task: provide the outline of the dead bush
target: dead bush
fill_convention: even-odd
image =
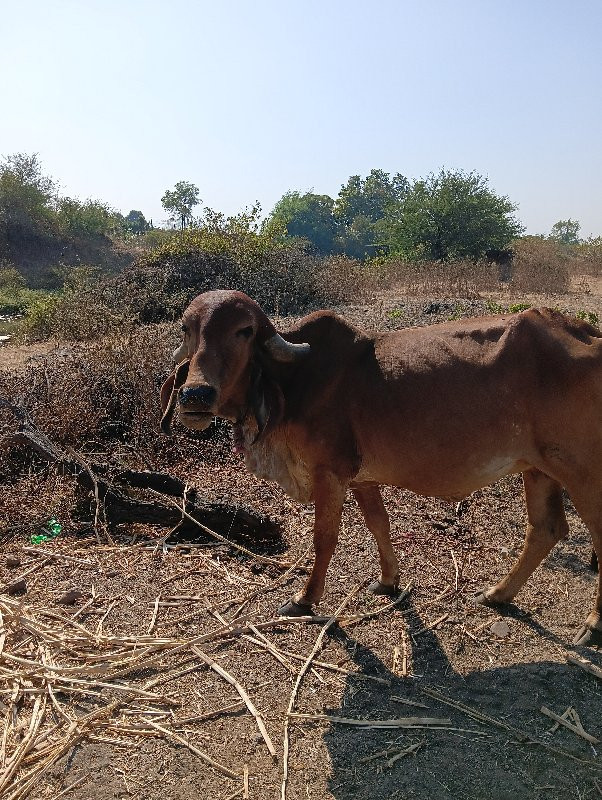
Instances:
[[[176,325],[163,324],[139,327],[126,333],[112,334],[97,342],[65,346],[36,361],[29,367],[16,371],[0,371],[0,397],[25,409],[37,426],[61,447],[101,456],[135,468],[167,468],[177,462],[184,468],[187,462],[203,460],[205,450],[199,443],[210,438],[213,446],[206,448],[207,458],[225,460],[229,458],[229,433],[226,424],[217,425],[202,433],[179,428],[177,440],[164,436],[159,429],[160,415],[159,394],[160,386],[172,369],[171,354],[179,339],[179,331]],[[8,448],[0,451],[0,481],[11,481],[13,476],[26,473],[37,462],[31,454]],[[8,409],[0,409],[0,436],[15,429],[16,420]]]
[[[556,294],[564,293],[568,290],[571,271],[571,254],[569,248],[561,243],[554,240],[531,236],[526,236],[514,242],[513,247],[514,254],[511,286],[521,291],[535,291]]]
[[[481,292],[499,289],[499,282],[496,265],[486,261],[473,261],[469,260],[437,262],[423,262],[395,260],[387,262],[388,276],[390,282],[403,287],[407,294],[416,296],[425,295],[455,297],[471,299],[479,296]]]

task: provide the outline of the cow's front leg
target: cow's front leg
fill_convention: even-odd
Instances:
[[[312,614],[312,605],[319,602],[324,592],[326,573],[337,543],[343,504],[347,486],[329,471],[316,476],[314,483],[315,517],[313,535],[315,554],[313,568],[302,592],[298,594],[290,601],[279,609],[278,614],[285,616],[300,616]]]
[[[372,582],[368,587],[368,591],[374,594],[393,596],[397,595],[399,591],[399,564],[390,539],[390,520],[382,499],[382,495],[378,486],[364,486],[351,488],[364,517],[367,526],[375,538],[378,547],[381,570],[380,580]]]

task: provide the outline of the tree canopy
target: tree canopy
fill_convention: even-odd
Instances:
[[[443,170],[411,183],[401,173],[391,174],[374,168],[365,179],[358,175],[352,176],[342,187],[336,199],[312,193],[288,192],[277,202],[267,224],[292,236],[306,238],[319,254],[341,253],[360,259],[381,255],[395,255],[413,259],[445,260],[455,258],[478,258],[491,250],[503,250],[523,229],[514,216],[517,207],[506,197],[496,195],[489,187],[486,178],[474,172]]]
[[[389,211],[401,202],[409,190],[409,181],[402,175],[397,173],[392,177],[387,173],[379,169],[373,169],[364,180],[359,175],[351,176],[341,188],[335,203],[334,213],[337,219],[350,226],[357,217],[363,217],[374,223],[386,216]]]
[[[386,226],[385,234],[389,251],[410,258],[441,260],[481,257],[487,250],[503,248],[524,230],[514,215],[518,207],[506,197],[496,195],[488,186],[488,179],[476,173],[441,169],[437,174],[432,173],[424,179],[415,181]]]
[[[135,235],[141,235],[152,228],[152,224],[147,221],[144,215],[141,211],[132,209],[124,218],[124,223],[126,230]]]
[[[179,181],[175,185],[173,190],[166,190],[161,200],[163,208],[168,212],[170,220],[180,223],[181,231],[192,221],[192,208],[200,204],[199,191],[198,187],[191,183],[186,181]]]
[[[20,235],[33,235],[39,231],[44,231],[53,224],[53,204],[56,194],[56,186],[53,180],[43,174],[41,164],[37,154],[30,155],[22,153],[16,153],[5,158],[0,165],[0,220],[6,236],[14,237]]]
[[[553,225],[549,238],[553,239],[567,245],[575,245],[580,243],[579,232],[580,234],[580,224],[578,221],[570,219],[566,220],[560,220]]]
[[[335,245],[335,239],[337,232],[337,224],[333,214],[334,201],[327,195],[320,195],[309,192],[302,194],[298,192],[292,191],[285,194],[278,202],[274,208],[270,217],[269,226],[273,231],[282,230],[289,236],[307,239],[317,253],[323,255],[333,252]]]

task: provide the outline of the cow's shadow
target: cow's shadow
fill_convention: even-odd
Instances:
[[[564,729],[549,733],[553,722],[540,712],[542,704],[560,714],[569,706],[576,708],[586,731],[601,734],[602,683],[576,667],[547,660],[513,665],[508,667],[478,669],[462,674],[455,670],[434,633],[426,630],[414,639],[412,635],[423,623],[410,606],[399,625],[405,626],[413,677],[398,678],[372,651],[342,629],[335,629],[331,636],[343,647],[362,673],[390,681],[390,685],[349,675],[340,707],[327,709],[326,714],[342,717],[387,719],[408,716],[449,717],[453,730],[403,729],[364,729],[332,723],[323,735],[332,767],[328,785],[330,796],[339,800],[428,800],[521,800],[529,798],[581,798],[597,796],[602,789],[602,752],[599,760],[593,746]],[[520,741],[512,732],[473,719],[461,711],[423,693],[429,687],[454,702],[464,703],[548,745],[573,755],[577,761],[534,742]],[[554,648],[560,640],[530,620],[529,615],[509,609],[510,615],[533,628],[535,646],[539,637],[543,635]],[[416,751],[390,764],[386,763],[396,752],[370,759],[375,753],[390,748],[402,749],[418,744]],[[590,649],[583,654],[599,662],[598,654]],[[401,698],[427,707],[403,704],[393,698]]]

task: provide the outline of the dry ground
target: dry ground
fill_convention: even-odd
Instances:
[[[36,548],[22,535],[3,540],[0,561],[0,606],[5,622],[0,634],[0,702],[5,721],[0,731],[0,787],[12,764],[19,767],[0,790],[0,797],[168,800],[246,797],[263,800],[281,797],[284,725],[296,679],[323,625],[274,621],[275,610],[303,581],[302,570],[264,563],[202,535],[197,542],[165,545],[140,534],[158,535],[158,531],[121,530],[114,544],[98,544],[93,531],[70,528],[68,534]],[[555,549],[511,607],[495,611],[472,604],[473,593],[503,575],[521,547],[525,518],[519,477],[511,477],[470,497],[461,507],[394,489],[384,490],[393,525],[393,538],[411,594],[396,609],[360,590],[343,608],[341,625],[330,627],[297,693],[293,711],[310,717],[289,717],[288,799],[362,798],[501,800],[505,798],[594,798],[602,795],[602,758],[593,744],[562,727],[552,732],[553,721],[540,712],[542,705],[560,715],[573,706],[586,732],[602,739],[602,682],[566,661],[570,642],[592,603],[596,578],[589,568],[590,538],[566,498],[571,535]],[[186,477],[211,496],[251,505],[281,521],[283,541],[266,555],[277,561],[307,567],[311,509],[289,501],[278,488],[253,478],[218,442],[215,457],[188,469]],[[353,501],[349,498],[321,612],[330,616],[356,586],[377,574],[376,551]],[[387,293],[370,307],[346,307],[346,316],[370,326],[395,327],[485,311],[484,300],[413,299]],[[315,716],[374,721],[416,717],[450,721],[446,723],[416,723],[414,727],[359,727]],[[600,296],[571,294],[545,303],[602,314]],[[264,733],[223,671],[238,681],[265,724]],[[23,574],[27,592],[9,596],[7,587]],[[71,588],[83,593],[72,606],[59,602]],[[480,720],[446,701],[463,704],[488,716]],[[237,774],[229,778],[206,761],[207,756]],[[596,650],[580,654],[601,665]],[[532,300],[497,296],[498,303]],[[70,509],[64,506],[55,515],[67,520]],[[104,709],[95,720],[83,716]],[[353,615],[379,612],[362,620]]]

